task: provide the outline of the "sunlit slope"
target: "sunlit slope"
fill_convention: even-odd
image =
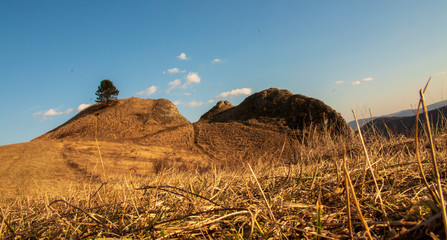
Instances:
[[[189,169],[209,163],[209,158],[198,150],[192,151],[160,146],[146,146],[130,141],[102,141],[98,142],[92,141],[60,141],[39,140],[26,143],[0,146],[0,186],[1,198],[12,198],[19,195],[26,196],[62,195],[67,192],[73,193],[81,184],[90,183],[99,183],[105,181],[117,181],[126,176],[131,176],[149,177],[158,171],[175,166]]]
[[[200,121],[192,124],[180,114],[173,103],[165,99],[140,99],[136,98],[122,99],[106,103],[97,103],[84,110],[62,125],[28,143],[9,145],[0,147],[0,176],[2,196],[9,197],[17,195],[32,195],[40,193],[59,195],[68,190],[72,193],[83,184],[117,181],[126,176],[136,176],[148,178],[159,172],[172,169],[202,172],[216,167],[240,165],[252,161],[261,161],[274,159],[286,163],[295,163],[302,158],[302,152],[297,145],[311,145],[314,139],[349,139],[351,131],[342,117],[334,110],[320,101],[300,95],[294,95],[286,90],[268,89],[249,96],[239,106],[233,106],[228,102],[220,102],[202,117]],[[336,154],[328,149],[328,153],[320,151],[321,156]]]
[[[0,171],[0,189],[2,197],[13,197],[17,195],[29,195],[40,194],[55,191],[59,192],[66,188],[68,183],[74,181],[79,177],[77,173],[67,165],[62,153],[63,143],[40,141],[35,142],[23,143],[19,144],[0,146],[0,162],[1,166]]]

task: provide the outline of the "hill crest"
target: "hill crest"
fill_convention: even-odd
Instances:
[[[242,103],[237,106],[232,106],[231,103],[220,102],[208,112],[201,117],[200,121],[215,122],[222,122],[237,121],[244,122],[254,120],[264,123],[288,127],[293,130],[303,130],[309,127],[315,127],[319,130],[330,130],[332,134],[343,135],[350,135],[352,131],[340,114],[324,103],[320,100],[299,94],[293,94],[287,90],[274,88],[270,88],[253,94],[245,99]]]
[[[96,137],[101,140],[125,139],[142,137],[146,135],[168,127],[189,124],[188,120],[180,114],[176,106],[170,101],[166,99],[150,99],[129,98],[125,99],[115,100],[107,103],[101,102],[88,107],[60,126],[35,139],[87,139],[92,140]]]

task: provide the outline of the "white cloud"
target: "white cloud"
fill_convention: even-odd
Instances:
[[[183,60],[190,60],[190,58],[188,58],[184,52],[181,52],[179,56],[177,56],[178,59]]]
[[[71,113],[75,110],[73,109],[67,109],[66,111],[62,112],[58,112],[57,109],[50,109],[44,113],[42,114],[45,116],[53,116],[67,114]]]
[[[222,98],[238,96],[243,95],[248,95],[252,93],[252,89],[250,88],[242,88],[240,89],[236,89],[226,92],[224,92],[218,95],[217,97],[224,97]]]
[[[216,100],[213,99],[211,99],[207,101],[207,104],[211,104]]]
[[[221,59],[217,58],[213,60],[212,63],[220,63],[223,61]]]
[[[186,72],[186,70],[180,70],[179,68],[175,67],[170,69],[169,70],[168,68],[167,73],[171,74],[182,73]],[[165,71],[164,73],[166,73]]]
[[[203,105],[205,103],[201,102],[197,102],[193,100],[193,101],[186,103],[187,106],[192,107],[199,107]]]
[[[169,88],[167,89],[166,93],[170,93],[170,91],[177,87],[181,85],[181,80],[179,79],[175,79],[175,80],[168,83]]]
[[[85,109],[90,106],[92,105],[88,104],[80,104],[77,108],[77,109],[79,112]]]
[[[198,74],[194,72],[190,72],[190,74],[189,72],[185,79],[186,81],[184,85],[183,84],[182,88],[186,88],[187,87],[193,83],[197,83],[196,84],[200,83],[201,79],[199,75]]]
[[[176,79],[176,80],[169,82],[168,84],[170,88],[171,89],[176,87],[180,85],[181,84],[181,80],[180,79]]]
[[[343,84],[345,82],[343,81],[337,81],[334,83],[339,84]]]
[[[137,91],[137,95],[150,95],[156,92],[157,91],[157,87],[156,86],[152,86],[150,87],[145,90],[138,92]]]
[[[353,82],[352,81],[352,85],[359,85],[363,82],[357,81]]]
[[[175,105],[179,105],[183,104],[183,102],[179,101],[174,101],[173,104]]]
[[[366,77],[368,78],[365,78],[361,81],[366,82],[372,81],[375,79],[371,77]]]

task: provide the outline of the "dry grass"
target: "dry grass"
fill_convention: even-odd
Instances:
[[[416,154],[407,147],[412,140],[403,138],[387,139],[378,138],[371,140],[366,145],[376,176],[386,214],[382,210],[375,185],[359,140],[341,142],[326,136],[308,139],[304,145],[297,142],[296,147],[301,154],[293,161],[277,158],[250,160],[251,166],[237,161],[238,167],[230,167],[216,164],[204,170],[195,168],[178,169],[175,164],[160,168],[159,173],[144,177],[129,175],[122,176],[120,181],[85,181],[72,188],[66,196],[45,196],[29,198],[18,197],[15,201],[2,204],[0,210],[0,239],[31,238],[70,238],[77,239],[98,237],[148,239],[158,238],[249,239],[271,238],[276,239],[337,239],[350,238],[349,224],[352,224],[352,237],[361,239],[366,238],[369,230],[372,238],[380,239],[416,237],[426,238],[431,234],[440,238],[445,238],[439,205],[434,202],[420,176]],[[435,184],[430,162],[431,148],[421,147],[420,152],[423,168],[430,186]],[[441,183],[445,186],[446,158],[447,152],[445,148],[436,150]],[[344,153],[352,187],[347,195],[343,161]],[[445,143],[447,135],[437,134],[433,141]],[[420,139],[419,145],[426,147],[427,139]],[[355,193],[358,209],[353,199]],[[368,228],[362,227],[363,220]]]
[[[433,238],[445,239],[442,202],[447,172],[446,130],[438,129],[436,136],[420,136],[415,140],[402,137],[386,138],[371,135],[366,143],[358,136],[352,139],[335,139],[330,135],[313,131],[306,132],[293,143],[294,159],[283,157],[284,144],[274,155],[265,155],[261,158],[229,159],[222,162],[216,161],[202,162],[200,158],[182,159],[172,154],[172,158],[153,160],[172,150],[165,148],[140,148],[137,152],[131,145],[91,142],[82,145],[84,149],[66,142],[58,148],[65,148],[66,160],[82,157],[85,161],[80,165],[73,162],[71,167],[81,170],[89,168],[95,162],[96,177],[85,177],[75,186],[67,187],[64,196],[44,194],[30,197],[19,196],[13,200],[0,202],[0,239],[52,239],[117,238],[140,239],[322,239],[422,239]],[[152,158],[151,165],[153,171],[139,175],[137,170],[121,173],[117,172],[124,167],[109,166],[111,162],[122,165],[131,164],[130,155],[147,154]],[[116,147],[122,147],[122,155],[117,155]],[[96,155],[91,151],[95,148],[99,149]],[[123,161],[109,161],[123,157]],[[98,165],[98,153],[101,161]]]

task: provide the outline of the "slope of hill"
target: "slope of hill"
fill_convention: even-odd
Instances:
[[[97,103],[84,110],[65,123],[28,143],[0,147],[0,160],[3,165],[8,167],[0,173],[0,182],[7,182],[0,190],[11,193],[32,194],[36,189],[40,192],[63,191],[66,186],[73,186],[82,179],[97,181],[105,178],[109,179],[128,174],[143,176],[150,176],[154,173],[172,167],[179,169],[195,169],[200,172],[215,166],[237,165],[244,161],[267,159],[280,159],[284,162],[296,162],[300,153],[298,141],[322,137],[345,137],[351,135],[351,130],[339,114],[319,100],[291,94],[288,90],[268,89],[247,97],[239,106],[233,106],[229,101],[222,101],[202,116],[201,120],[192,124],[180,114],[173,103],[165,99],[156,100],[132,98],[119,100],[108,103]]]

